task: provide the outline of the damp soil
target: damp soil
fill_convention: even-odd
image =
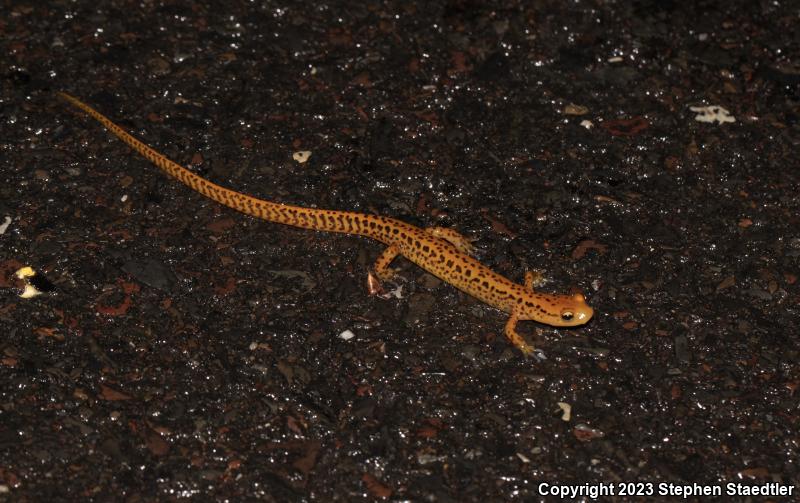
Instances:
[[[800,258],[799,168],[800,20],[790,2],[429,1],[421,2],[3,2],[0,11],[0,229],[0,501],[547,501],[543,485],[631,483],[718,486],[725,483],[798,485]],[[520,283],[527,269],[543,272],[546,292],[583,292],[596,312],[590,324],[561,330],[524,321],[518,328],[540,352],[527,360],[502,336],[506,316],[399,258],[395,296],[369,295],[366,277],[382,245],[362,238],[305,231],[263,222],[221,207],[169,179],[94,122],[55,98],[58,90],[76,95],[164,154],[217,183],[266,199],[309,206],[383,214],[421,226],[447,226],[475,239],[479,260]],[[32,266],[45,293],[25,299],[15,270]],[[300,150],[312,153],[304,164],[292,158]]]

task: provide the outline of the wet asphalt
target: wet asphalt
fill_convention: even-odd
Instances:
[[[696,493],[719,490],[731,501],[791,501],[798,489],[800,256],[800,169],[797,163],[800,103],[800,10],[795,2],[537,2],[451,0],[422,2],[309,3],[283,2],[4,2],[0,16],[0,501],[644,501],[713,501]],[[502,335],[506,316],[401,259],[393,296],[368,295],[367,275],[382,246],[362,238],[305,231],[260,221],[225,209],[169,179],[87,117],[55,98],[57,90],[75,94],[162,153],[217,183],[266,200],[387,215],[421,226],[447,226],[473,238],[482,263],[520,283],[526,270],[542,271],[547,292],[584,292],[596,315],[587,326],[564,330],[522,321],[518,328],[540,353],[525,359]],[[33,268],[41,295],[21,299],[25,283],[14,274],[25,265]],[[752,485],[773,492],[770,498],[744,496]],[[311,152],[304,164],[292,158],[299,151]]]

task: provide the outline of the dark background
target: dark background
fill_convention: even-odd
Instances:
[[[800,226],[798,195],[798,103],[800,99],[800,8],[796,2],[435,1],[333,2],[0,2],[0,220],[13,219],[0,241],[0,501],[96,500],[101,501],[203,500],[330,501],[527,501],[540,499],[539,482],[798,483],[798,345]],[[481,261],[518,282],[527,268],[544,271],[547,292],[583,291],[597,314],[588,326],[564,331],[523,321],[519,328],[543,354],[526,360],[501,335],[506,317],[401,259],[402,299],[381,299],[366,292],[366,273],[382,247],[366,239],[298,230],[245,217],[209,201],[168,178],[90,120],[54,97],[60,89],[82,98],[161,152],[218,183],[267,199],[311,206],[379,213],[424,226],[450,226],[476,239]],[[23,301],[13,272],[30,264],[55,286],[50,293]],[[690,106],[725,106],[736,123],[698,123]],[[296,150],[313,151],[306,165],[291,160]],[[558,402],[572,407],[567,422]]]

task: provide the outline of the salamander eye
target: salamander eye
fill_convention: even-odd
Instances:
[[[573,312],[568,310],[565,310],[561,312],[561,316],[562,320],[566,321],[570,321],[572,320],[574,316]]]

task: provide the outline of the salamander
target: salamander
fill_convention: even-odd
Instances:
[[[396,272],[388,266],[400,255],[447,283],[495,308],[509,314],[504,330],[505,337],[526,356],[535,351],[515,329],[519,320],[531,320],[557,327],[581,326],[592,318],[593,311],[581,293],[566,295],[544,293],[533,289],[538,276],[527,270],[523,284],[515,283],[485,266],[472,256],[472,245],[468,239],[452,229],[439,227],[421,228],[393,218],[356,212],[320,209],[278,203],[257,198],[220,186],[179,165],[137,139],[95,109],[71,95],[61,92],[59,96],[96,120],[110,132],[167,174],[197,192],[216,202],[248,215],[271,222],[312,230],[358,235],[373,239],[387,246],[375,262],[374,271],[379,280],[390,280]]]

